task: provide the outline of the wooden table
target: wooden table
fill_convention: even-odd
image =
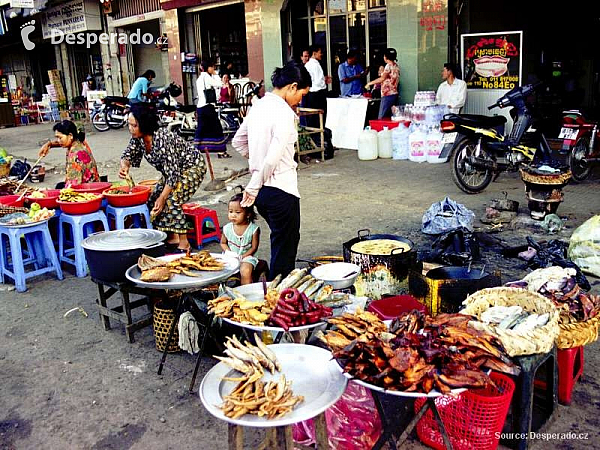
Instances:
[[[319,128],[306,126],[302,126],[302,131],[298,131],[298,139],[295,144],[296,148],[296,152],[299,157],[305,155],[321,152],[321,159],[325,160],[324,124],[323,117],[324,111],[321,109],[298,107],[297,110],[297,116],[302,117],[319,114]],[[300,148],[300,140],[307,140],[310,148],[306,148],[304,149]],[[319,146],[311,136],[318,134],[319,142]]]

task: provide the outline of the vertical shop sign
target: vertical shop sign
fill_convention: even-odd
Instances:
[[[521,85],[522,79],[522,53],[523,31],[511,31],[503,32],[468,34],[461,35],[461,56],[464,78],[467,84],[468,89],[505,89],[509,90]]]
[[[6,75],[0,75],[0,103],[6,103],[10,102],[10,96],[9,85],[8,76]]]

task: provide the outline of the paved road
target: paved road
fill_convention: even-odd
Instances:
[[[214,420],[202,407],[197,396],[186,392],[195,360],[188,354],[169,355],[162,377],[155,374],[160,354],[155,349],[151,327],[137,332],[135,344],[127,343],[121,326],[104,332],[95,309],[96,288],[89,278],[77,279],[67,267],[66,279],[60,282],[47,275],[29,281],[27,293],[3,292],[0,298],[0,327],[4,334],[0,344],[0,448],[33,449],[227,449],[225,423]],[[419,232],[422,214],[431,204],[449,196],[481,216],[490,199],[502,197],[502,191],[521,203],[521,217],[528,218],[523,186],[516,174],[503,175],[481,195],[462,194],[452,183],[448,164],[433,165],[387,160],[359,162],[354,151],[340,150],[333,160],[301,167],[299,174],[302,222],[299,256],[305,258],[326,254],[341,254],[342,243],[355,237],[357,230],[368,228],[374,233],[390,233],[410,237],[420,249],[428,249],[433,239]],[[572,407],[560,406],[548,432],[586,432],[597,441],[600,422],[597,412],[600,404],[598,343],[586,347],[585,374],[576,387]],[[521,228],[492,235],[509,244],[524,243],[527,235],[539,240],[557,237],[566,240],[576,226],[600,210],[597,173],[593,180],[580,185],[567,185],[559,214],[567,219],[567,229],[557,236],[548,236],[525,219]],[[35,157],[40,139],[51,135],[48,124],[0,130],[0,144],[19,156]],[[113,181],[118,157],[128,138],[124,130],[89,135],[91,146],[98,161]],[[518,261],[502,259],[493,249],[485,248],[482,256],[489,269],[501,269],[504,282],[524,275]],[[222,221],[226,219],[226,202],[231,192],[207,193],[201,186],[197,198],[216,209]],[[584,449],[590,447],[590,441],[556,441],[534,441],[532,448]],[[215,161],[218,173],[225,173],[225,167],[240,168],[246,163],[235,155],[232,159]],[[263,234],[258,257],[269,259],[268,226],[259,219]],[[76,313],[64,319],[63,313],[80,304],[90,317]],[[61,150],[54,149],[48,163],[61,165]],[[156,175],[150,167],[133,175],[138,179]],[[201,364],[201,377],[215,362],[206,357]],[[251,432],[247,443],[255,446],[260,434]],[[61,178],[57,173],[46,181],[51,185]],[[425,448],[414,439],[407,448]],[[209,249],[219,248],[215,243]]]

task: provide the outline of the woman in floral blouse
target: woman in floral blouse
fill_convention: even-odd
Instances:
[[[397,51],[393,48],[387,48],[384,54],[384,61],[386,65],[382,74],[380,77],[366,84],[365,89],[369,89],[370,86],[381,83],[381,100],[378,119],[391,116],[391,107],[397,104],[398,96],[398,87],[400,72],[399,66],[396,62],[397,56]]]
[[[56,141],[50,141],[43,145],[39,152],[39,157],[46,157],[51,147],[62,147],[66,148],[66,169],[65,186],[100,181],[96,163],[89,146],[85,140],[85,133],[78,131],[77,126],[71,121],[65,120],[54,125],[53,130],[55,133]]]
[[[149,204],[153,226],[157,229],[169,233],[168,243],[174,245],[181,251],[187,250],[190,245],[187,239],[187,222],[182,207],[195,193],[203,180],[206,170],[204,158],[195,148],[180,137],[167,130],[158,126],[158,120],[155,114],[144,108],[134,108],[128,119],[129,130],[132,137],[128,146],[122,154],[119,174],[120,178],[126,178],[131,166],[139,167],[143,156],[155,168],[161,173],[162,177],[156,185],[149,199]]]

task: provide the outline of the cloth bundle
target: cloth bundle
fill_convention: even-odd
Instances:
[[[184,312],[180,317],[178,322],[179,342],[179,347],[191,354],[198,353],[200,349],[198,343],[200,330],[196,321],[192,314],[189,312]]]

